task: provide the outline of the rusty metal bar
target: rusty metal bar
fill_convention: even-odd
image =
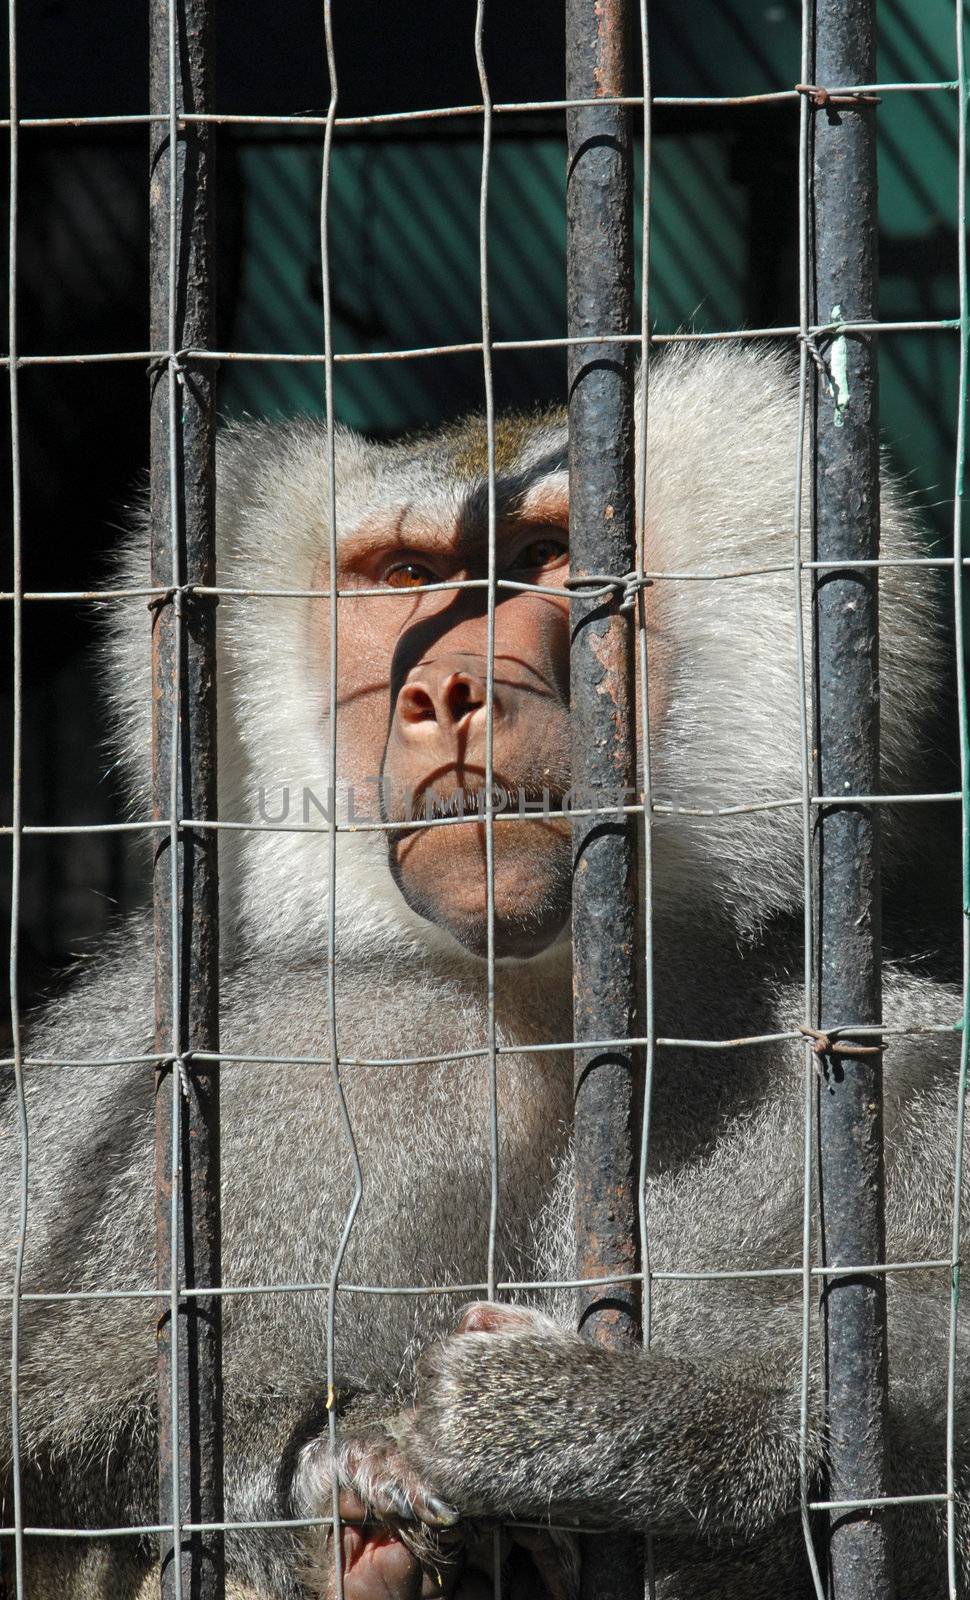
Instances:
[[[878,571],[856,567],[817,572],[814,587],[815,776],[821,794],[874,795],[879,786]],[[815,1017],[820,1030],[847,1014],[873,1025],[881,1020],[880,820],[878,807],[856,803],[821,806],[814,833]],[[867,103],[833,105],[820,97],[812,114],[813,202],[811,245],[816,320],[838,323],[876,320],[878,278],[875,107]],[[879,554],[879,467],[877,353],[870,335],[840,332],[821,350],[828,376],[815,379],[814,556],[825,563],[874,558]],[[829,1464],[828,1500],[840,1503],[888,1495],[887,1448],[888,1371],[885,1276],[862,1272],[828,1279],[822,1297]],[[858,1037],[859,1054],[825,1055],[818,1091],[820,1242],[824,1266],[885,1260],[882,1075],[880,1047]],[[828,1589],[834,1600],[888,1600],[892,1593],[891,1511],[872,1508],[828,1511]],[[875,66],[875,0],[818,0],[815,16],[815,84],[870,80]]]
[[[215,597],[197,595],[190,586],[215,582],[214,444],[216,367],[184,355],[214,345],[213,130],[204,124],[178,124],[179,111],[202,112],[211,106],[211,0],[150,0],[150,41],[151,146],[150,151],[150,337],[152,348],[168,352],[151,373],[150,453],[151,580],[164,594],[152,602],[153,817],[169,821],[154,856],[155,1044],[165,1059],[156,1076],[156,1207],[157,1283],[168,1295],[158,1323],[159,1521],[172,1529],[160,1534],[161,1600],[220,1600],[224,1592],[224,1536],[221,1529],[183,1533],[184,1525],[223,1521],[222,1297],[196,1293],[181,1298],[179,1289],[203,1290],[221,1283],[219,1100],[218,1063],[193,1061],[193,1052],[219,1051],[217,832],[178,828],[182,819],[213,819],[217,816],[216,754]]]
[[[633,626],[616,593],[582,593],[582,578],[593,575],[623,576],[635,566],[634,451],[634,350],[628,342],[572,344],[569,350],[569,446],[571,581],[578,586],[572,604],[571,688],[574,792],[625,802],[636,792],[636,733]],[[640,1342],[640,1295],[628,1275],[639,1271],[637,1181],[642,1058],[636,1046],[575,1052],[576,1276],[618,1280],[579,1293],[580,1327],[588,1337],[615,1348],[628,1348]],[[568,333],[571,339],[592,339],[609,331],[627,335],[633,324],[633,151],[630,112],[624,106],[593,103],[568,111],[567,250]],[[574,1024],[576,1040],[633,1039],[641,1033],[638,996],[642,967],[639,950],[636,823],[630,816],[597,814],[573,820],[573,910],[572,915]],[[590,100],[626,95],[633,56],[633,7],[628,0],[568,0],[566,11],[567,98]],[[583,1540],[583,1595],[626,1600],[643,1592],[644,1557],[641,1540]]]

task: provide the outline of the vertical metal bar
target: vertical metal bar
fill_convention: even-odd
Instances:
[[[643,1027],[646,1043],[643,1059],[643,1081],[637,1187],[639,1261],[642,1273],[641,1322],[644,1348],[651,1345],[653,1301],[647,1181],[649,1162],[655,1056],[654,876],[649,651],[645,592],[641,588],[636,607],[636,678],[639,706],[640,774],[643,803],[642,901],[643,905]],[[643,98],[643,124],[640,259],[641,263],[639,409],[636,434],[636,570],[639,576],[647,570],[646,525],[650,358],[650,240],[652,189],[652,82],[647,0],[638,0],[640,57]],[[656,1589],[653,1534],[648,1528],[645,1538],[644,1563],[645,1591],[650,1600],[654,1600]]]
[[[811,103],[804,95],[799,109],[798,200],[799,385],[793,480],[794,493],[792,559],[801,808],[803,916],[803,1016],[806,1026],[814,1025],[814,981],[815,957],[812,768],[809,722],[810,681],[806,647],[805,598],[803,591],[803,554],[805,539],[806,444],[809,422],[809,329],[811,322],[810,226],[811,220]],[[811,1403],[811,1343],[815,1287],[813,1273],[815,1059],[807,1037],[803,1054],[802,1101],[802,1290],[800,1356],[799,1463],[800,1519],[807,1560],[816,1600],[825,1600],[825,1584],[819,1562],[810,1505],[813,1487],[809,1442]],[[811,80],[814,63],[813,13],[812,0],[803,0],[801,11],[801,83]]]
[[[217,815],[215,614],[213,599],[194,594],[194,586],[215,583],[215,372],[212,363],[191,364],[180,352],[213,347],[213,134],[207,126],[179,123],[179,112],[210,110],[211,0],[150,0],[150,100],[153,114],[150,157],[150,314],[152,347],[167,350],[167,361],[153,376],[150,415],[151,582],[169,591],[165,602],[155,609],[152,630],[153,727],[153,816],[170,822],[154,860],[156,1048],[172,1057],[158,1072],[156,1087],[156,1229],[158,1285],[170,1292],[158,1324],[159,1520],[173,1529],[160,1539],[161,1596],[216,1600],[225,1593],[222,1532],[182,1533],[182,1524],[223,1521],[221,1297],[180,1297],[180,1287],[215,1287],[221,1283],[219,1081],[216,1063],[194,1063],[193,1051],[218,1051],[218,890],[216,834],[183,824]]]
[[[644,999],[643,1035],[646,1039],[637,1190],[640,1259],[643,1276],[641,1313],[643,1344],[649,1348],[652,1335],[652,1280],[650,1262],[647,1181],[653,1080],[656,1050],[654,1022],[654,893],[651,730],[649,694],[649,646],[644,593],[640,592],[636,614],[636,681],[639,704],[640,775],[644,805],[642,874]],[[650,235],[652,176],[651,79],[647,0],[638,0],[641,66],[644,98],[641,254],[639,410],[636,433],[636,502],[639,512],[636,534],[636,572],[643,575],[649,565],[646,543],[647,469],[650,359]]]
[[[878,578],[876,571],[840,570],[820,574],[814,585],[815,778],[823,794],[879,792]],[[881,1019],[881,923],[878,807],[854,805],[822,808],[815,833],[815,1017],[820,1029],[850,1017],[877,1025]],[[881,1055],[871,1042],[843,1040],[841,1052],[825,1055],[818,1092],[820,1235],[823,1263],[832,1266],[885,1260],[884,1181]],[[871,104],[828,104],[813,113],[813,229],[814,311],[817,322],[866,321],[877,317],[877,231],[875,113]],[[816,558],[826,562],[879,556],[879,465],[877,365],[871,337],[836,334],[827,348],[828,381],[815,378],[814,539]],[[885,1276],[878,1273],[825,1280],[822,1300],[831,1498],[841,1501],[887,1493],[887,1342]],[[831,1513],[829,1524],[829,1588],[834,1600],[885,1600],[892,1592],[891,1524],[887,1509]],[[875,74],[875,0],[816,0],[814,81],[819,85],[871,82]]]
[[[567,247],[568,335],[628,334],[633,320],[633,156],[630,114],[624,107],[577,106],[568,112]],[[630,345],[571,346],[569,370],[570,543],[573,576],[629,573],[636,559],[634,492],[634,357]],[[638,997],[641,975],[637,898],[637,844],[635,824],[615,814],[575,820],[573,832],[573,993],[575,1038],[621,1038],[638,1033]],[[575,1053],[576,1275],[597,1278],[637,1270],[639,1221],[637,1173],[640,1153],[638,1118],[642,1072],[637,1050],[623,1049]],[[572,607],[571,683],[574,793],[602,798],[636,790],[636,715],[633,626],[613,600],[587,599],[580,591]],[[580,99],[626,95],[632,55],[634,11],[630,0],[566,0],[567,97]],[[614,1347],[632,1347],[640,1341],[640,1295],[628,1282],[580,1291],[580,1325],[587,1336]],[[583,1594],[627,1597],[643,1593],[643,1551],[640,1539],[584,1540]]]
[[[20,1363],[21,1295],[28,1223],[29,1135],[23,1062],[19,991],[19,938],[22,848],[23,662],[23,588],[18,336],[19,125],[17,62],[17,0],[8,0],[9,99],[8,364],[11,460],[11,514],[13,615],[11,869],[9,984],[12,1047],[19,1144],[19,1197],[17,1238],[12,1277],[10,1370],[11,1480],[14,1526],[13,1582],[8,1591],[19,1600],[26,1594],[24,1567],[24,1511],[21,1478],[19,1388]],[[0,1594],[6,1593],[4,1563],[0,1565]]]

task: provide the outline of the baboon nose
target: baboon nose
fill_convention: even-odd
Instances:
[[[483,712],[487,704],[487,689],[485,675],[469,668],[467,664],[446,659],[423,664],[412,671],[399,693],[397,715],[407,727],[425,722],[432,723],[445,730],[455,728],[478,712]],[[495,711],[499,709],[495,700]]]

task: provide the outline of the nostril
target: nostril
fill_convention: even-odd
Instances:
[[[427,690],[421,684],[408,684],[401,689],[398,699],[398,716],[407,723],[416,723],[424,721],[436,721],[436,716],[434,702]]]
[[[453,674],[444,686],[444,697],[446,709],[451,720],[457,722],[467,715],[482,707],[485,703],[485,687],[476,680],[463,674]]]
[[[412,677],[402,685],[397,698],[396,717],[402,727],[414,727],[423,723],[436,724],[443,730],[456,729],[478,711],[484,709],[487,700],[485,679],[480,675],[449,664],[432,662],[422,664]],[[496,701],[496,714],[500,710]]]

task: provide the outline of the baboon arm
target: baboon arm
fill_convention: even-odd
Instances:
[[[501,1518],[567,1518],[588,1526],[650,1528],[675,1537],[688,1531],[715,1542],[755,1538],[798,1506],[798,1385],[790,1360],[738,1359],[706,1366],[652,1352],[606,1350],[535,1315],[529,1328],[505,1333],[462,1333],[430,1348],[420,1364],[416,1407],[393,1420],[392,1432],[417,1475],[461,1513]],[[813,1464],[821,1455],[817,1439],[811,1445]]]

